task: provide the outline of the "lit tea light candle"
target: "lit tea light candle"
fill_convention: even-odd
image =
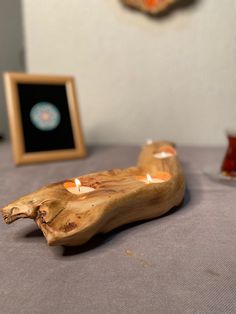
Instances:
[[[148,175],[147,173],[145,182],[149,184],[154,183],[161,183],[165,181],[166,180],[162,180],[164,179],[154,177],[154,179],[149,173]]]
[[[169,158],[173,156],[174,156],[174,154],[170,152],[167,152],[163,151],[161,152],[155,153],[153,156],[158,159],[164,159]]]
[[[79,195],[91,192],[95,190],[94,188],[87,186],[83,186],[78,178],[76,178],[74,182],[65,182],[64,184],[64,188],[65,186],[66,190],[73,194],[75,194]]]
[[[151,139],[147,139],[146,142],[147,145],[152,145],[153,144],[153,140]]]
[[[147,174],[145,178],[145,176],[142,176],[138,177],[138,180],[147,184],[157,183],[161,183],[165,182],[165,180],[161,178],[155,177],[154,178],[149,174]]]
[[[158,151],[157,152],[153,154],[154,158],[160,159],[164,159],[172,157],[176,155],[176,151],[174,147],[169,145],[165,145],[161,147],[160,147]]]

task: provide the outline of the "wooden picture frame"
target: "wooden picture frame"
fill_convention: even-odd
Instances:
[[[6,72],[4,75],[4,79],[9,121],[11,137],[13,148],[14,161],[16,165],[23,164],[74,158],[85,157],[86,153],[81,125],[79,115],[79,110],[76,96],[74,79],[70,76],[60,76],[38,75],[31,74]]]

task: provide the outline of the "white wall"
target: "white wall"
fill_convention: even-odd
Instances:
[[[124,8],[118,0],[46,0],[23,0],[24,9],[28,68],[30,72],[60,74],[73,74],[76,78],[85,134],[88,142],[126,142],[139,143],[148,138],[167,139],[183,144],[207,144],[212,145],[225,143],[224,129],[236,126],[236,7],[235,0],[220,1],[212,0],[196,0],[195,4],[184,9],[178,9],[165,18],[151,18],[140,13]]]
[[[2,73],[5,71],[22,71],[24,67],[23,62],[23,35],[22,31],[21,0],[0,0],[0,133],[2,133],[6,136],[10,135],[9,134],[7,119],[6,108]]]

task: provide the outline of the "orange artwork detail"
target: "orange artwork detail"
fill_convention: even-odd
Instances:
[[[122,2],[123,2],[127,5],[145,12],[153,14],[156,14],[165,10],[172,4],[181,0],[122,0]]]
[[[145,4],[149,7],[151,8],[155,8],[156,4],[157,4],[157,0],[145,0]]]

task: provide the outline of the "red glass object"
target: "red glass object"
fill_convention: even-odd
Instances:
[[[226,175],[236,177],[236,133],[234,134],[228,134],[228,146],[225,157],[222,164],[221,171]]]

